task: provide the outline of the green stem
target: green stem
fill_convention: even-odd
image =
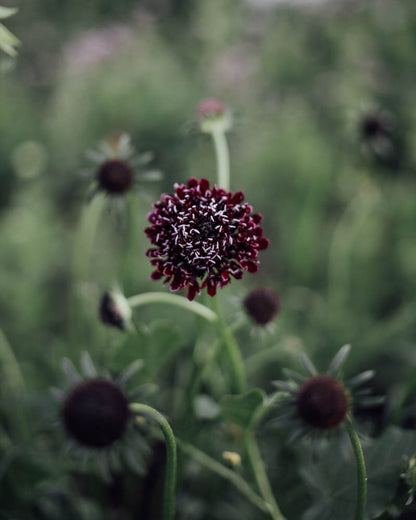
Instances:
[[[226,348],[229,359],[234,389],[238,393],[242,393],[245,389],[246,384],[245,375],[245,369],[242,357],[236,341],[231,331],[227,326],[222,316],[218,296],[214,297],[214,303],[218,320],[217,322],[219,330]]]
[[[12,348],[7,339],[4,333],[0,330],[0,363],[3,369],[4,378],[7,383],[8,389],[13,391],[24,390],[25,384],[19,365]]]
[[[228,191],[230,188],[230,160],[229,153],[225,131],[221,129],[216,128],[211,131],[211,135],[213,140],[217,162],[217,174],[218,186]]]
[[[271,517],[275,520],[285,520],[285,518],[282,514],[276,502],[267,476],[261,456],[258,446],[253,433],[249,430],[247,430],[244,435],[244,442],[246,453],[256,481],[256,483],[263,497],[268,504],[268,509]]]
[[[194,301],[190,302],[187,298],[169,293],[159,292],[149,292],[132,296],[127,299],[130,307],[134,307],[154,303],[158,303],[174,305],[192,312],[211,322],[215,322],[218,318],[215,312],[203,305]]]
[[[199,371],[192,383],[189,393],[189,399],[190,403],[192,403],[201,386],[202,383],[206,378],[212,367],[220,351],[223,344],[222,338],[217,338],[210,348],[205,358],[199,368]],[[245,319],[238,321],[231,326],[230,327],[230,333],[232,334],[239,329],[246,323]]]
[[[178,440],[178,446],[182,451],[193,458],[193,459],[223,478],[229,481],[249,500],[263,512],[269,512],[269,504],[263,500],[263,498],[256,494],[249,485],[242,477],[232,470],[226,467],[197,448],[190,444],[180,440]]]
[[[167,454],[166,469],[164,493],[163,513],[162,520],[173,520],[175,513],[175,496],[177,469],[177,456],[175,436],[168,422],[162,414],[148,405],[137,403],[130,404],[130,408],[134,413],[148,415],[158,423],[163,433],[165,439]]]
[[[364,520],[366,503],[367,489],[367,480],[365,462],[361,445],[357,434],[352,424],[351,418],[348,417],[346,421],[346,427],[352,446],[356,460],[357,468],[357,499],[355,520]]]

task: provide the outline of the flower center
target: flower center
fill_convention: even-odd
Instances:
[[[334,379],[328,376],[316,376],[309,379],[303,384],[298,393],[297,402],[297,408],[299,416],[304,422],[313,427],[324,430],[334,428],[340,425],[346,417],[349,407],[349,402],[347,392],[343,385]]]
[[[119,388],[111,382],[103,379],[93,379],[88,381],[78,384],[66,398],[62,412],[62,418],[68,434],[81,444],[94,448],[107,447],[123,437],[130,414],[127,399]]]
[[[97,173],[97,178],[100,188],[110,194],[117,194],[119,195],[125,193],[130,187],[133,181],[133,172],[130,166],[124,161],[117,159],[111,159],[102,164]]]

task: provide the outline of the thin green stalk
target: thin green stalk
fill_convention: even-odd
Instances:
[[[365,514],[367,491],[367,481],[365,461],[361,445],[357,434],[352,424],[351,418],[348,417],[346,421],[346,427],[352,446],[356,460],[357,468],[357,499],[355,520],[364,520]]]
[[[189,401],[192,403],[201,386],[202,383],[206,378],[214,363],[220,351],[223,344],[222,338],[217,338],[210,348],[206,356],[201,365],[198,373],[194,379],[191,386],[189,393]],[[233,334],[239,329],[246,323],[245,319],[238,321],[231,326],[230,327],[230,333]]]
[[[74,243],[73,270],[73,276],[74,282],[84,281],[88,279],[88,274],[92,253],[93,246],[99,221],[101,217],[105,202],[105,198],[103,194],[97,194],[88,205],[86,205],[83,209]]]
[[[13,393],[18,393],[24,391],[26,386],[19,364],[15,356],[11,346],[2,330],[0,328],[0,364],[1,370],[7,391],[8,395],[12,397]],[[20,437],[25,447],[31,446],[31,431],[30,420],[27,416],[27,411],[21,406],[12,406],[10,409],[10,415],[16,435]]]
[[[164,494],[163,513],[162,520],[173,520],[175,513],[175,497],[177,470],[177,456],[175,436],[168,422],[162,414],[148,405],[137,403],[130,404],[130,408],[134,413],[148,415],[158,423],[163,433],[165,439],[167,454]]]
[[[266,473],[260,452],[252,430],[247,430],[244,435],[244,443],[246,452],[258,487],[263,497],[268,504],[268,509],[271,517],[275,520],[285,520],[285,518],[282,514],[277,504]]]
[[[261,497],[255,493],[247,482],[238,474],[232,470],[226,467],[197,448],[190,444],[178,439],[178,446],[184,453],[190,456],[199,463],[230,482],[251,502],[263,512],[268,513],[269,511],[269,504]]]
[[[222,316],[218,296],[214,297],[214,304],[218,321],[217,321],[219,330],[226,348],[230,363],[230,367],[233,381],[234,390],[238,393],[242,393],[245,389],[246,384],[245,373],[245,368],[239,348],[231,331],[227,326]]]
[[[14,391],[23,390],[25,387],[24,379],[20,369],[19,364],[15,356],[12,348],[2,330],[0,328],[0,364],[2,367],[2,371],[9,390]]]
[[[149,292],[132,296],[127,299],[130,307],[135,307],[152,303],[158,303],[174,305],[192,312],[202,317],[208,321],[214,322],[218,319],[217,314],[207,307],[194,301],[190,301],[186,298],[174,294],[161,292]]]
[[[230,160],[228,146],[225,132],[223,129],[215,128],[210,132],[212,137],[214,145],[217,163],[217,174],[218,186],[228,191],[230,188]]]

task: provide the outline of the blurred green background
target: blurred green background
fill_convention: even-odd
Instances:
[[[270,286],[280,294],[282,308],[273,331],[259,337],[243,332],[238,336],[249,362],[250,383],[270,391],[270,381],[281,377],[281,365],[297,367],[297,353],[305,349],[321,369],[343,343],[354,346],[346,370],[351,373],[370,368],[377,369],[376,391],[395,397],[416,365],[416,237],[416,106],[414,102],[416,34],[416,2],[409,0],[287,2],[254,0],[69,1],[35,0],[2,3],[20,10],[4,24],[22,41],[16,61],[1,56],[0,179],[0,324],[12,347],[30,390],[24,399],[36,407],[51,386],[61,384],[61,360],[65,355],[77,365],[81,351],[88,350],[96,364],[125,363],[112,354],[123,341],[122,333],[104,328],[96,316],[100,293],[118,281],[127,295],[164,288],[149,279],[150,268],[144,252],[148,246],[143,230],[153,201],[193,175],[215,181],[215,162],[211,142],[194,128],[195,107],[202,98],[215,97],[227,104],[235,116],[230,137],[233,191],[242,189],[251,205],[264,216],[265,235],[271,239],[271,247],[261,255],[261,271],[222,290],[231,322],[241,311],[241,300],[251,287]],[[129,132],[137,152],[153,151],[151,167],[163,171],[161,182],[141,184],[121,211],[108,208],[100,219],[90,261],[82,279],[74,280],[74,258],[83,253],[74,248],[89,185],[83,170],[94,167],[85,154],[100,141],[119,132]],[[165,391],[154,404],[173,415],[167,394],[171,385],[179,385],[193,339],[194,317],[189,317],[177,331],[180,355],[154,378]],[[174,327],[182,313],[154,306],[137,311],[139,325],[161,318]],[[195,490],[196,498],[186,498],[180,518],[207,518],[200,490]],[[238,518],[239,509],[219,502],[212,518]],[[8,388],[3,389],[3,422],[7,427]],[[212,484],[211,499],[219,492]],[[68,518],[84,518],[79,511]],[[141,357],[135,350],[126,357]],[[285,502],[294,504],[291,494]]]

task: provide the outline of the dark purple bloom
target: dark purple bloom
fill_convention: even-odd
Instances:
[[[251,291],[246,297],[243,302],[244,307],[248,315],[259,325],[266,325],[272,321],[278,313],[280,309],[280,300],[276,292],[270,288],[258,288]]]
[[[299,416],[304,422],[311,426],[322,430],[326,430],[334,428],[340,425],[346,417],[349,409],[349,400],[347,392],[344,386],[338,381],[331,377],[323,375],[318,375],[307,380],[300,388],[297,397],[297,408]]]
[[[127,162],[119,159],[110,159],[103,163],[100,167],[97,173],[97,179],[100,189],[111,195],[121,195],[128,191],[134,180],[133,170]]]
[[[70,436],[81,444],[93,448],[105,448],[122,438],[125,432],[130,414],[127,399],[121,390],[112,382],[104,379],[92,379],[81,383],[74,387],[65,400],[62,412],[62,418],[67,432]]]
[[[175,192],[172,196],[164,194],[159,202],[155,203],[147,218],[152,225],[144,231],[154,247],[145,252],[156,269],[150,277],[154,280],[165,278],[164,284],[170,284],[172,290],[187,289],[190,301],[206,287],[210,296],[214,296],[217,289],[230,283],[230,276],[241,280],[244,271],[255,273],[258,269],[258,251],[269,247],[269,240],[263,237],[263,230],[260,224],[263,216],[252,213],[252,207],[244,201],[244,194],[240,191],[233,194],[215,186],[210,188],[208,180],[191,178],[186,185],[175,185]]]

